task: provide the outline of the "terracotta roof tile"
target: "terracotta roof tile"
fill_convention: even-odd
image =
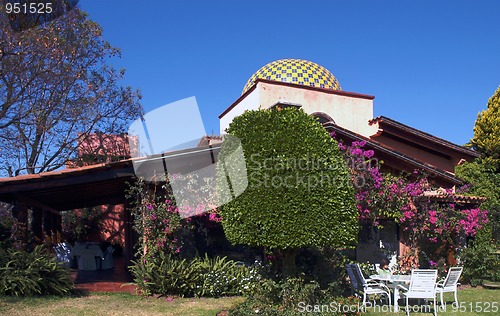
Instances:
[[[481,203],[487,200],[487,198],[485,197],[476,196],[456,195],[458,194],[452,195],[448,195],[448,194],[436,191],[428,191],[423,193],[424,197],[428,197],[432,199],[432,200],[443,201],[451,202],[468,203]]]
[[[63,176],[86,172],[91,171],[95,171],[103,168],[116,167],[127,165],[131,163],[131,159],[121,160],[121,161],[106,163],[102,163],[91,165],[73,168],[69,168],[53,171],[40,173],[36,174],[32,174],[20,175],[16,177],[10,177],[0,178],[0,184],[12,182],[16,182],[27,181],[35,179],[47,178],[54,177]]]

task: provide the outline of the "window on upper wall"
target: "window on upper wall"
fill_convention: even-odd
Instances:
[[[311,114],[313,116],[322,124],[328,123],[330,122],[335,124],[335,121],[328,115],[322,112],[316,112]]]

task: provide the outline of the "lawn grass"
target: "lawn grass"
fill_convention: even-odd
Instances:
[[[230,308],[243,301],[244,297],[229,297],[216,299],[210,298],[177,298],[173,299],[161,298],[143,297],[126,293],[90,293],[86,295],[77,295],[70,297],[57,297],[53,296],[21,298],[11,297],[0,297],[0,315],[31,315],[35,316],[48,315],[59,315],[63,316],[74,315],[131,315],[135,316],[150,315],[158,315],[189,316],[193,315],[214,316],[219,312]],[[500,315],[500,290],[492,290],[480,288],[468,288],[459,289],[460,309],[452,309],[453,297],[452,293],[445,293],[445,299],[447,307],[447,312],[439,310],[438,315],[454,316],[491,315]],[[404,305],[398,313],[374,312],[373,309],[368,309],[367,316],[391,315],[405,315]],[[432,316],[432,309],[427,313],[411,312],[410,316]],[[489,307],[489,311],[483,311]]]
[[[454,300],[453,293],[445,293],[444,298],[446,305],[446,311],[439,309],[438,311],[438,315],[456,316],[491,315],[500,315],[500,290],[494,289],[484,289],[480,287],[474,288],[468,287],[466,288],[459,289],[458,294],[459,306],[457,307],[453,306]],[[410,315],[413,316],[432,315],[433,310],[431,306],[429,312],[414,312],[410,308]],[[388,312],[376,312],[372,309],[368,309],[367,315],[371,316],[388,315]],[[399,315],[406,315],[405,310],[405,306],[400,306]],[[439,295],[437,299],[439,305]]]
[[[188,316],[192,315],[213,316],[222,310],[226,310],[244,300],[242,297],[231,297],[214,299],[212,298],[177,298],[173,299],[161,298],[143,297],[126,293],[90,293],[86,295],[77,295],[70,297],[57,297],[53,296],[43,297],[16,298],[14,297],[0,297],[0,315],[31,315],[35,316],[42,315],[59,315],[63,316],[74,315],[132,315],[136,316],[149,315],[157,315]]]

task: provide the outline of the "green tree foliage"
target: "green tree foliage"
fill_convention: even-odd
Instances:
[[[500,85],[487,104],[487,109],[479,113],[474,128],[474,136],[468,144],[483,155],[479,158],[472,162],[463,164],[456,167],[456,175],[472,185],[470,193],[488,198],[480,207],[489,211],[489,218],[494,239],[500,240]]]
[[[482,203],[481,208],[488,210],[489,218],[494,239],[500,240],[500,173],[497,172],[496,164],[491,159],[478,159],[472,162],[463,164],[456,167],[456,172],[457,176],[463,179],[471,185],[470,193],[477,196],[487,197],[486,201]]]
[[[354,199],[354,191],[349,171],[336,142],[316,120],[301,110],[286,108],[281,110],[249,111],[235,118],[227,130],[228,134],[240,139],[245,154],[248,182],[248,186],[242,194],[222,207],[221,212],[223,227],[228,240],[235,244],[242,244],[282,250],[284,274],[293,274],[295,269],[295,256],[299,248],[310,246],[348,247],[356,242],[358,230],[358,222]],[[228,145],[224,144],[219,159],[225,161],[225,146],[232,146],[230,141]]]
[[[500,159],[500,85],[494,94],[489,100],[487,104],[487,109],[479,113],[474,126],[474,136],[471,140],[470,143],[474,149],[481,153],[486,157],[490,157],[498,162]]]
[[[37,173],[57,169],[64,165],[68,159],[75,157],[77,151],[78,141],[85,141],[90,134],[97,131],[107,134],[117,134],[124,131],[129,121],[135,119],[140,114],[139,93],[128,87],[121,86],[119,82],[124,77],[124,70],[118,70],[109,65],[114,57],[119,57],[120,52],[103,39],[101,26],[89,19],[85,13],[75,8],[64,15],[38,27],[31,28],[21,32],[14,32],[9,25],[6,15],[0,14],[0,173],[14,176],[24,173]]]

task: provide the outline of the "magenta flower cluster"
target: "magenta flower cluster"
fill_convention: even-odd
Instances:
[[[142,223],[143,225],[143,237],[145,246],[150,254],[154,256],[154,254],[160,252],[179,253],[182,247],[181,242],[175,237],[175,233],[184,225],[180,216],[179,210],[170,199],[165,199],[162,201],[148,202],[144,203]]]
[[[339,141],[338,146],[340,150],[344,152],[345,158],[351,170],[352,178],[356,190],[355,197],[360,220],[378,226],[380,219],[392,219],[400,223],[403,230],[408,232],[411,237],[416,240],[423,238],[431,242],[436,242],[446,240],[451,240],[458,234],[464,234],[468,236],[474,236],[487,222],[487,211],[478,208],[466,209],[466,205],[456,202],[458,196],[449,187],[444,193],[451,202],[445,203],[436,201],[424,196],[424,192],[431,190],[427,177],[416,169],[412,174],[405,177],[383,174],[380,170],[380,163],[374,156],[373,150],[365,150],[366,142],[362,141],[357,141],[348,146]],[[461,194],[466,194],[468,186],[456,189]]]
[[[488,221],[488,212],[484,210],[477,208],[472,209],[467,209],[461,211],[463,218],[459,220],[457,230],[464,230],[467,235],[474,236],[478,229],[482,228]]]

